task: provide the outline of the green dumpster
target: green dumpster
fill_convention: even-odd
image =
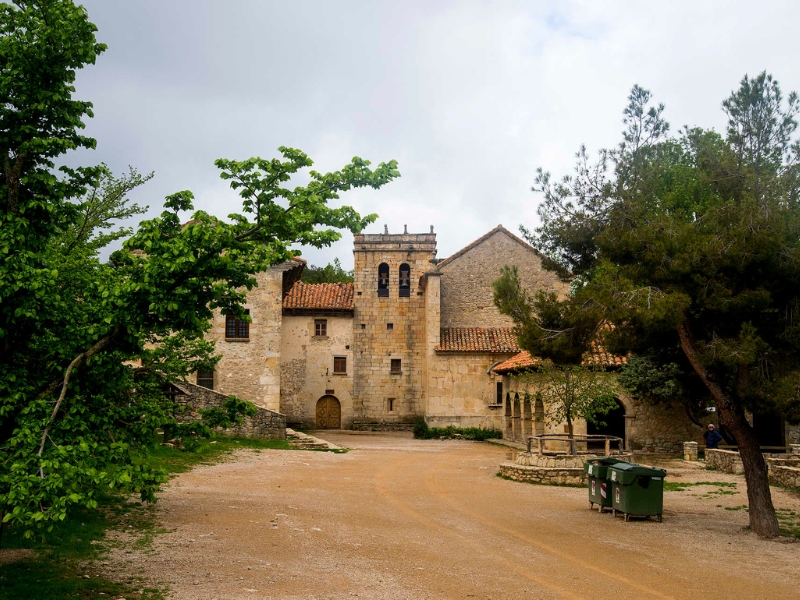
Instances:
[[[612,507],[611,484],[608,474],[608,470],[609,466],[625,462],[611,457],[604,457],[602,458],[592,459],[584,464],[584,472],[588,477],[588,491],[589,495],[590,509],[593,509],[594,505],[598,504],[598,511],[602,513],[605,507]]]
[[[663,486],[666,469],[653,468],[631,463],[621,463],[609,466],[609,478],[611,482],[612,510],[615,517],[618,511],[623,514],[627,522],[631,517],[642,516],[650,517],[654,515],[659,523],[662,519],[663,503]]]

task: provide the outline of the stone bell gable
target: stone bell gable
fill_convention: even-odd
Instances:
[[[522,284],[529,293],[534,293],[540,289],[551,290],[564,297],[569,291],[569,284],[560,279],[555,273],[544,269],[541,256],[534,248],[499,224],[498,226],[438,264],[437,269],[441,274],[441,326],[446,328],[467,327],[510,327],[514,325],[509,317],[500,314],[494,304],[492,283],[500,277],[502,267],[506,265],[517,267]]]

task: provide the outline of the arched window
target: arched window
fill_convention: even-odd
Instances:
[[[399,274],[399,297],[410,297],[410,268],[408,264],[404,263],[400,265]]]
[[[389,266],[385,263],[381,263],[378,268],[378,297],[389,297]]]

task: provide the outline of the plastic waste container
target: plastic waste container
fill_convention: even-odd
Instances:
[[[603,457],[587,461],[584,465],[584,472],[588,477],[588,491],[589,495],[590,509],[593,509],[594,505],[598,504],[598,512],[602,513],[606,507],[612,508],[612,497],[611,482],[609,478],[608,471],[609,467],[613,465],[625,462],[621,460],[609,457]]]
[[[612,511],[615,517],[618,511],[624,515],[626,521],[633,516],[655,516],[658,522],[662,522],[663,502],[663,483],[667,472],[663,469],[647,467],[632,463],[619,463],[608,468],[608,475],[611,483],[612,503]]]

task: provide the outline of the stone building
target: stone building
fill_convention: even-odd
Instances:
[[[492,285],[505,265],[516,266],[527,291],[551,290],[562,296],[569,292],[568,284],[543,268],[541,257],[533,248],[500,225],[446,259],[437,261],[435,233],[363,234],[354,236],[354,283],[308,285],[298,281],[306,262],[297,258],[257,275],[257,287],[248,294],[246,306],[251,324],[217,314],[209,337],[217,341],[217,351],[222,357],[215,372],[198,373],[196,382],[226,394],[235,394],[263,408],[284,413],[288,425],[302,428],[407,429],[422,416],[432,426],[501,428],[507,437],[518,438],[543,429],[540,406],[524,402],[525,392],[515,374],[529,365],[530,357],[522,353],[513,334],[511,319],[499,313],[492,300]],[[646,406],[621,392],[613,426],[629,447],[676,452],[683,441],[696,439],[703,433],[680,409]],[[622,359],[597,351],[586,359],[614,368]],[[796,432],[786,430],[787,439]]]

